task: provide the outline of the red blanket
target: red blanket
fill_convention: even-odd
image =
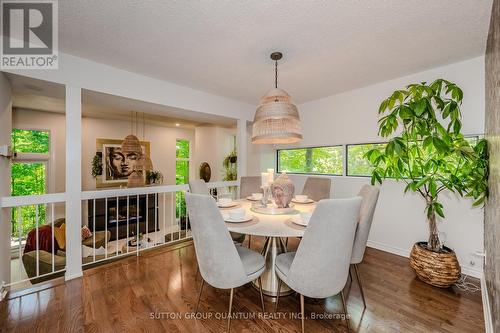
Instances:
[[[38,228],[38,241],[39,249],[51,253],[52,251],[52,242],[54,242],[54,250],[56,254],[59,248],[57,243],[52,237],[52,227],[49,225],[43,225]],[[27,236],[26,243],[23,254],[25,253],[36,250],[36,228],[30,231]]]

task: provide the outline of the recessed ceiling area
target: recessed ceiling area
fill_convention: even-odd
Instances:
[[[290,1],[203,1],[69,0],[59,2],[59,43],[61,51],[98,62],[205,91],[254,104],[273,86],[274,68],[269,56],[272,51],[283,51],[284,57],[280,64],[279,86],[286,90],[300,103],[446,64],[484,55],[492,0],[428,0]]]
[[[128,98],[82,89],[82,116],[87,117],[109,119],[131,119],[131,112],[136,111],[144,114],[145,121],[153,124],[170,127],[193,128],[197,126],[210,125],[225,127],[233,127],[237,125],[235,119],[187,110],[140,101]],[[13,107],[50,112],[65,113],[65,86],[59,84],[35,79],[13,74],[5,73],[11,85],[12,91]]]

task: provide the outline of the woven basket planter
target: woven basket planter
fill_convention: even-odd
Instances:
[[[455,252],[447,247],[443,247],[443,252],[434,252],[425,248],[426,242],[419,242],[414,244],[410,256],[410,264],[420,280],[437,287],[444,288],[448,288],[460,279],[461,270]]]

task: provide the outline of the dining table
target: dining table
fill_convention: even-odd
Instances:
[[[226,222],[226,226],[230,232],[234,232],[251,236],[259,236],[265,238],[265,242],[261,252],[265,259],[265,269],[261,277],[263,293],[268,296],[275,297],[278,295],[278,279],[275,266],[276,258],[278,255],[287,251],[285,240],[292,237],[303,237],[306,227],[291,221],[299,218],[301,212],[312,212],[316,206],[315,202],[305,204],[295,203],[291,204],[292,209],[285,213],[275,214],[256,212],[255,209],[261,205],[260,201],[254,201],[247,199],[234,200],[234,207],[220,208],[223,216],[227,215],[227,211],[237,208],[245,209],[247,215],[253,218],[246,222]],[[283,283],[280,292],[280,296],[291,294],[293,291]],[[253,285],[258,289],[258,284],[254,280]]]

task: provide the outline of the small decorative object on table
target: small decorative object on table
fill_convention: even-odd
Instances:
[[[288,208],[291,201],[294,196],[294,192],[295,188],[293,183],[286,174],[284,171],[271,185],[271,190],[275,203],[278,208]]]

